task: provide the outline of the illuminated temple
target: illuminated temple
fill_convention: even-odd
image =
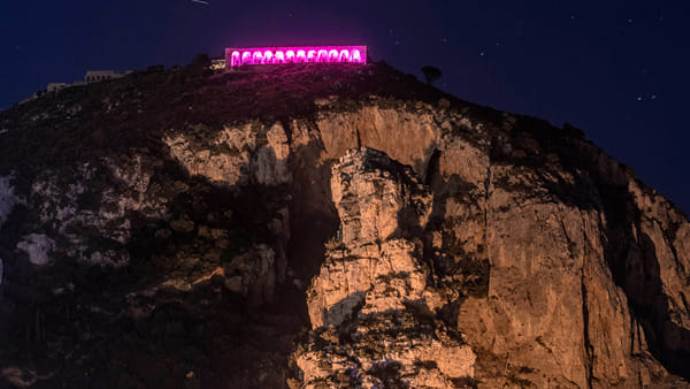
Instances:
[[[245,48],[230,48],[226,49],[226,61],[230,68],[235,68],[245,65],[260,65],[277,64],[300,63],[352,63],[365,64],[367,61],[367,46],[304,46],[302,47],[267,47]]]

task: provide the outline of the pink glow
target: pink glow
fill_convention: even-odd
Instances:
[[[350,58],[350,54],[348,50],[341,50],[340,53],[338,61],[341,62],[349,62]]]
[[[297,60],[297,62],[302,63],[302,62],[306,62],[306,54],[305,50],[297,50],[297,56],[296,54]]]
[[[231,60],[231,67],[240,65],[244,62],[248,62],[251,57],[251,53],[247,51],[246,51],[241,54],[241,58],[239,61],[233,60]],[[239,50],[232,53],[235,54],[239,54]]]
[[[366,58],[367,46],[319,46],[317,47],[268,47],[246,48],[232,48],[226,49],[226,59],[231,68],[247,65],[298,63],[357,63],[362,64],[366,63]]]
[[[263,59],[262,63],[266,64],[271,63],[275,63],[273,60],[273,52],[269,50],[266,50],[263,55]]]
[[[237,66],[235,65],[241,63],[240,52],[238,51],[234,51],[231,53],[231,57],[230,62],[231,66]]]
[[[295,55],[293,50],[287,50],[286,55],[286,59],[288,62],[292,62],[294,61],[294,57]]]

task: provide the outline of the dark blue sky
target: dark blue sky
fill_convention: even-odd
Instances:
[[[543,117],[560,126],[565,121],[584,129],[590,138],[618,159],[634,168],[640,177],[689,212],[690,208],[690,145],[687,98],[690,82],[690,2],[685,0],[669,1],[608,0],[602,1],[453,0],[343,1],[247,1],[209,0],[209,6],[186,0],[106,0],[20,1],[0,0],[0,107],[7,107],[50,82],[80,79],[86,69],[138,69],[153,64],[187,64],[198,51],[220,55],[225,47],[268,44],[368,43],[371,55],[412,73],[425,64],[437,65],[445,72],[440,87],[464,99],[505,110]]]

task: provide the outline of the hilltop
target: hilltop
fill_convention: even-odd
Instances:
[[[687,387],[690,344],[690,226],[687,216],[587,139],[581,130],[473,104],[442,92],[382,63],[364,65],[296,65],[216,73],[199,64],[168,70],[154,68],[96,84],[65,89],[0,112],[0,343],[0,387],[199,388],[320,387]]]

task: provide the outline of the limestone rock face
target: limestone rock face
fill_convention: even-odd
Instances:
[[[431,197],[416,180],[411,172],[394,163],[384,154],[368,149],[363,151],[346,154],[332,167],[331,189],[334,203],[341,221],[340,238],[330,241],[325,261],[318,276],[314,279],[308,295],[308,305],[312,327],[316,328],[326,325],[338,325],[347,317],[352,315],[352,310],[364,301],[366,293],[382,277],[398,274],[408,283],[399,292],[404,294],[396,304],[406,300],[419,300],[426,289],[428,273],[420,259],[415,259],[420,248],[418,242],[405,238],[410,236],[409,231],[421,228],[430,213]]]
[[[309,289],[307,302],[313,331],[309,341],[301,346],[295,357],[306,387],[343,386],[372,388],[394,386],[406,386],[424,388],[455,388],[454,381],[473,378],[476,356],[457,331],[449,328],[434,316],[448,301],[429,283],[431,273],[421,251],[421,243],[414,235],[426,225],[431,209],[431,196],[417,180],[412,170],[389,159],[385,154],[368,148],[347,153],[332,167],[331,190],[341,223],[341,239],[330,242],[325,261]]]
[[[434,122],[434,116],[427,112],[409,112],[369,106],[352,113],[338,113],[324,112],[317,119],[317,124],[324,146],[324,157],[332,159],[342,156],[347,150],[365,145],[374,149],[386,151],[393,159],[410,166],[421,172],[425,171],[433,150],[437,143],[440,132],[438,127]]]
[[[148,69],[111,82],[65,89],[0,112],[0,387],[230,388],[391,388],[512,387],[603,388],[688,387],[690,357],[690,222],[685,214],[571,127],[558,128],[535,118],[504,113],[456,99],[382,64],[323,66],[298,65],[212,75],[193,66],[167,71]]]
[[[213,182],[233,186],[246,183],[254,178],[257,183],[265,185],[276,185],[288,183],[291,179],[290,173],[287,168],[287,162],[290,151],[286,134],[284,129],[278,122],[267,128],[257,123],[248,123],[239,127],[225,128],[210,142],[206,139],[194,139],[187,135],[181,134],[168,135],[163,141],[169,146],[171,156],[180,162],[190,174],[206,177]]]

